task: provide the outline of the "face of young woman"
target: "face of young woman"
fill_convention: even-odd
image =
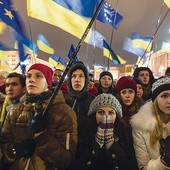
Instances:
[[[107,89],[108,87],[109,89],[112,84],[113,83],[111,77],[107,75],[103,76],[100,80],[100,82],[102,87]]]
[[[116,118],[116,113],[115,109],[114,109],[111,107],[102,107],[99,109],[97,109],[96,114],[96,122],[98,123],[102,121],[103,122],[103,123],[113,123],[114,125]],[[107,121],[105,122],[104,122],[103,121]]]
[[[137,84],[137,94],[138,98],[141,98],[143,94],[143,88],[141,84]]]
[[[30,70],[28,73],[27,71],[26,80],[26,86],[28,94],[36,94],[34,95],[41,94],[43,92],[48,90],[48,85],[46,79],[43,74],[43,73],[38,70],[34,69]]]
[[[135,91],[133,89],[129,88],[125,89],[124,89],[120,91],[120,94],[122,101],[125,105],[130,106],[134,100],[135,96]]]
[[[165,115],[169,115],[170,117],[170,90],[166,90],[162,92],[157,96],[156,100],[157,99],[158,106],[159,108]]]

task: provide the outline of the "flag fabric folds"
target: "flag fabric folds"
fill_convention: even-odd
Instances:
[[[62,69],[60,70],[64,70],[67,64],[67,62],[63,59],[59,57],[55,56],[57,55],[51,54],[53,55],[50,55],[49,59],[49,63],[53,65],[57,68]]]
[[[54,49],[50,47],[50,45],[46,38],[45,39],[44,35],[40,34],[38,36],[37,43],[38,47],[40,50],[49,54],[54,54]]]
[[[105,1],[97,17],[97,20],[106,24],[113,27],[113,28],[117,28],[120,23],[121,22],[123,18],[119,13],[115,11],[107,1]],[[100,1],[100,0],[97,0],[99,5]]]
[[[71,59],[72,57],[72,55],[75,50],[75,48],[73,44],[72,43],[70,49],[68,53],[68,58]],[[76,61],[80,60],[79,59],[79,56],[77,54],[75,60]]]
[[[18,15],[16,10],[15,12],[12,8],[12,4],[13,5],[11,2],[11,0],[0,0],[0,19],[5,23],[10,26],[16,31],[21,34],[23,34],[23,32],[19,16]]]
[[[152,45],[152,37],[145,37],[136,33],[132,33],[131,37],[132,41],[134,47],[139,48],[140,48],[147,51],[147,52],[151,51]]]
[[[60,2],[62,1],[43,0],[36,0],[36,2],[35,4],[35,0],[27,0],[27,10],[28,16],[32,17],[39,20],[43,21],[54,26],[58,27],[71,34],[77,37],[77,38],[81,38],[86,28],[90,21],[90,17],[81,16],[74,12],[72,10],[62,6]],[[84,7],[81,2],[88,2],[92,4],[89,5],[85,7],[92,9],[91,15],[92,14],[95,8],[95,3],[93,3],[91,2],[96,2],[93,0],[89,0],[83,1],[85,0],[79,1],[81,5],[82,6],[75,6],[77,7],[81,9],[81,8],[83,8],[82,10],[86,11],[87,10],[82,7]],[[91,34],[88,34],[86,41],[87,43],[90,35]],[[63,0],[63,2],[66,2],[66,0]],[[71,0],[70,3],[72,2]]]
[[[164,3],[168,6],[166,7],[170,8],[170,0],[164,0]]]
[[[138,56],[143,57],[145,55],[146,51],[144,49],[138,48],[135,47],[131,39],[126,37],[123,43],[123,50],[127,51]]]
[[[0,50],[0,60],[8,61],[6,60],[8,60],[8,52],[6,51]]]
[[[120,64],[121,64],[121,63],[118,58],[116,54],[112,49],[108,43],[104,40],[103,41],[103,55],[111,60],[112,60],[115,65]]]

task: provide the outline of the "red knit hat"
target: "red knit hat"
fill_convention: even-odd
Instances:
[[[129,76],[125,76],[121,77],[117,82],[116,85],[116,94],[120,92],[121,90],[129,88],[133,89],[136,93],[137,89],[137,86],[135,81]]]
[[[46,79],[46,80],[48,84],[50,89],[52,86],[52,80],[53,70],[49,67],[43,64],[37,63],[35,64],[34,64],[29,68],[27,72],[33,69],[35,69],[41,71]]]

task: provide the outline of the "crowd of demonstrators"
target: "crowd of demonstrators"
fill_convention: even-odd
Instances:
[[[160,169],[170,169],[170,133],[170,114],[169,110],[170,106],[170,80],[167,67],[166,76],[159,79],[155,82],[152,72],[148,67],[139,67],[134,70],[133,77],[127,76],[122,76],[116,81],[114,80],[111,72],[107,71],[101,71],[97,85],[93,82],[95,81],[88,72],[87,68],[82,61],[75,61],[69,69],[66,81],[63,82],[59,91],[45,115],[42,115],[49,101],[54,89],[58,84],[61,78],[63,71],[59,69],[52,70],[47,66],[39,63],[31,65],[26,74],[26,80],[23,75],[16,73],[8,73],[4,71],[0,71],[0,108],[1,112],[0,117],[0,123],[3,123],[0,136],[0,143],[2,151],[2,159],[1,157],[2,170],[14,169],[28,169],[35,170],[42,169],[85,170],[89,169],[94,170],[109,170],[114,169],[127,170],[136,170],[141,169],[145,170]]]
[[[47,105],[51,96],[52,81],[52,77],[53,71],[48,66],[38,63],[31,66],[28,70],[26,74],[26,86],[27,92],[25,101],[14,105],[8,112],[3,125],[0,136],[0,142],[2,149],[2,158],[3,168],[0,169],[5,169],[18,170],[29,169],[33,170],[58,169],[64,169],[69,166],[75,155],[76,150],[77,136],[77,127],[76,116],[74,112],[65,102],[64,97],[60,91],[53,101],[49,109],[45,115],[42,114]]]
[[[0,92],[4,94],[5,94],[5,85],[6,77],[7,77],[9,73],[6,71],[1,70],[0,73]]]
[[[25,77],[21,74],[14,72],[12,72],[7,76],[5,84],[5,89],[6,95],[3,101],[4,101],[2,107],[0,117],[0,123],[3,124],[5,118],[8,111],[16,104],[20,102],[23,102],[25,99],[26,88]]]
[[[92,96],[88,93],[89,83],[89,74],[87,69],[85,65],[81,61],[77,61],[73,63],[69,70],[67,80],[68,89],[68,93],[65,94],[66,103],[75,111],[77,116],[78,130],[78,141],[76,157],[74,161],[69,168],[69,170],[76,170],[81,169],[81,165],[82,155],[81,153],[84,147],[85,136],[84,133],[86,125],[88,121],[88,112],[90,104],[94,97]]]
[[[133,160],[129,156],[130,148],[133,150],[129,140],[125,125],[121,120],[122,114],[122,108],[118,100],[111,94],[103,93],[95,97],[95,98],[92,102],[88,113],[89,117],[88,125],[88,129],[85,134],[86,138],[86,146],[82,152],[84,156],[84,162],[82,170],[86,169],[97,170],[106,170],[117,169],[121,170],[130,169],[136,170],[134,169]]]
[[[137,114],[132,117],[131,122],[132,127],[133,131],[134,146],[137,160],[139,168],[145,170],[155,170],[157,169],[162,170],[166,170],[170,169],[170,77],[161,77],[153,84],[152,89],[152,101],[145,103],[141,108]]]
[[[145,100],[143,101],[147,101],[151,99],[152,91],[151,93],[152,84],[153,84],[155,80],[152,72],[148,67],[138,67],[134,70],[133,77],[136,78],[137,78],[142,82],[143,86],[143,90],[144,92],[142,98]]]
[[[100,94],[105,93],[109,93],[114,95],[115,93],[115,87],[113,83],[114,81],[113,82],[113,77],[111,73],[108,71],[104,71],[100,73],[100,76],[98,86],[98,91],[97,95]]]

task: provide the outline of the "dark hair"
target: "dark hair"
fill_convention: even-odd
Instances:
[[[170,76],[170,67],[168,67],[165,72],[166,77],[167,76]]]
[[[27,86],[26,85],[26,81],[25,76],[24,76],[21,74],[14,72],[10,73],[7,77],[7,79],[10,78],[18,78],[19,79],[22,86],[23,87]]]

